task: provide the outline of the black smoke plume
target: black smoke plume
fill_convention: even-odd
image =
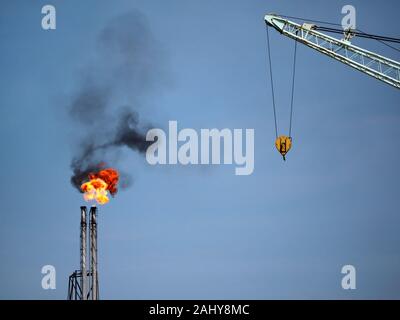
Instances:
[[[135,11],[115,18],[100,33],[97,39],[97,45],[93,50],[94,58],[81,74],[80,85],[72,97],[68,109],[69,114],[72,120],[81,127],[79,139],[71,164],[72,171],[71,184],[80,191],[81,184],[87,180],[89,173],[111,165],[115,168],[118,157],[118,149],[126,147],[139,153],[144,154],[149,144],[145,139],[146,129],[150,127],[140,125],[138,112],[146,97],[160,87],[163,77],[164,71],[160,46],[155,40],[149,29],[148,22],[141,13]],[[131,179],[129,175],[122,173],[122,188],[130,185]]]

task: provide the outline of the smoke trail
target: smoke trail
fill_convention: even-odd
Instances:
[[[87,67],[82,75],[81,84],[72,97],[68,109],[71,119],[76,123],[82,125],[79,146],[75,152],[71,164],[72,173],[71,184],[80,191],[81,183],[86,181],[90,172],[95,172],[111,163],[118,148],[127,147],[134,151],[144,154],[149,143],[145,139],[145,132],[139,122],[138,107],[143,104],[145,97],[159,88],[163,78],[164,71],[160,49],[149,29],[147,21],[143,15],[135,11],[115,18],[100,32],[97,41],[95,64]],[[122,188],[130,185],[132,180],[128,174],[122,174]],[[124,108],[117,107],[120,102],[116,101],[124,101]],[[126,107],[126,101],[130,101],[130,106]]]

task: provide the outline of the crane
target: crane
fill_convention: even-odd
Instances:
[[[273,14],[267,14],[264,19],[267,25],[274,28],[282,34],[297,41],[326,55],[386,83],[400,90],[400,63],[396,61],[375,53],[356,46],[350,43],[351,36],[357,36],[373,38],[383,41],[391,41],[400,42],[398,39],[379,36],[374,36],[350,30],[346,32],[344,38],[340,40],[317,31],[318,30],[330,32],[343,33],[343,30],[323,27],[320,27],[314,24],[308,23],[299,24],[288,20]]]
[[[267,26],[268,54],[271,80],[272,100],[275,123],[275,128],[276,138],[275,145],[282,156],[284,161],[287,153],[290,149],[292,145],[292,138],[291,133],[292,127],[293,105],[297,43],[301,43],[313,49],[345,64],[396,88],[400,90],[400,63],[394,60],[356,46],[351,43],[350,39],[355,36],[377,40],[390,47],[386,42],[391,42],[400,43],[400,39],[376,35],[368,34],[351,29],[345,30],[321,26],[311,23],[298,24],[287,19],[289,17],[273,14],[267,14],[264,18]],[[295,40],[295,49],[294,53],[290,116],[289,132],[288,136],[284,135],[278,136],[278,132],[272,72],[271,58],[269,44],[268,27],[272,27],[283,35]],[[339,33],[343,35],[343,39],[337,39],[319,31],[335,33]],[[316,22],[324,23],[320,21],[312,21]],[[392,47],[394,49],[400,51],[396,48]]]

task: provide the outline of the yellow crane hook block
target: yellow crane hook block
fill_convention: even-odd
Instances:
[[[283,157],[283,160],[285,160],[285,156],[290,149],[292,144],[291,137],[285,136],[280,136],[276,139],[275,144],[275,145],[277,149]]]

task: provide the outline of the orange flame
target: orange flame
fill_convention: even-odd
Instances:
[[[92,201],[94,200],[103,205],[109,201],[108,192],[113,196],[117,193],[117,186],[119,179],[119,174],[117,170],[110,168],[99,171],[100,172],[95,173],[91,173],[88,175],[89,181],[82,184],[81,189],[84,194],[84,199],[87,201]]]

